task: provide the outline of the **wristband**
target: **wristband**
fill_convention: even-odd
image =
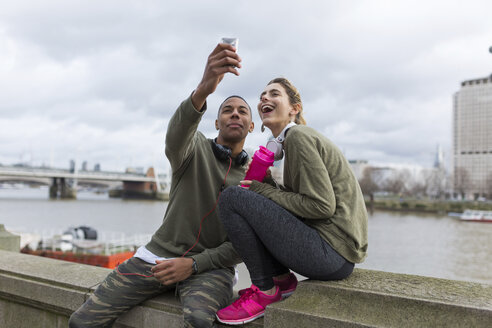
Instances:
[[[192,275],[194,275],[198,273],[198,267],[196,262],[194,258],[193,260],[192,269]]]

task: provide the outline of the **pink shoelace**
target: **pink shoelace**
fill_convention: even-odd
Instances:
[[[240,298],[233,302],[232,305],[237,308],[239,308],[242,303],[244,303],[250,299],[258,290],[256,287],[253,287],[242,290],[243,291],[245,291],[241,294]]]

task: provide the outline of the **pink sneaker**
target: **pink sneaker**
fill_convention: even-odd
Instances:
[[[279,287],[282,298],[286,298],[292,295],[293,293],[296,289],[298,282],[298,281],[295,275],[294,275],[291,271],[289,275],[286,279],[282,280],[276,280],[274,277],[274,284]],[[246,288],[248,289],[243,289],[238,291],[239,296],[243,295],[246,291],[250,289],[251,288]]]
[[[274,284],[279,287],[282,297],[282,298],[286,298],[293,294],[293,293],[296,289],[298,282],[298,281],[295,275],[294,275],[291,271],[289,275],[286,279],[282,280],[276,280],[274,277]]]
[[[216,316],[219,322],[231,325],[238,325],[250,322],[263,316],[267,305],[274,303],[282,299],[278,286],[274,295],[270,296],[260,291],[256,286],[253,285],[249,288],[244,290],[240,298],[228,306],[218,311],[217,312]]]

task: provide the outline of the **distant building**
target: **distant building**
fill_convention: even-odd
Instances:
[[[462,82],[460,90],[454,94],[453,105],[453,162],[454,192],[467,198],[492,197],[491,185],[492,181],[492,76]]]
[[[125,171],[125,173],[130,173],[143,175],[145,172],[143,167],[127,167]]]
[[[71,173],[75,172],[75,164],[76,166],[75,160],[71,159],[73,160],[70,160],[69,169]]]
[[[364,171],[369,165],[367,160],[349,160],[349,163],[354,173],[354,174],[358,181],[359,180],[363,177]]]

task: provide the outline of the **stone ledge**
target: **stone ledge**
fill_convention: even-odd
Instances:
[[[67,327],[68,319],[72,312],[79,308],[111,270],[104,268],[7,251],[0,250],[0,327],[34,327],[39,325],[33,323],[46,322],[41,327]],[[167,327],[182,327],[182,307],[172,291],[149,300],[136,307],[118,319],[114,327],[119,328],[146,328],[161,327],[163,322],[167,322]],[[260,319],[244,327],[263,327],[263,319]],[[44,318],[36,321],[35,317]]]
[[[287,300],[270,306],[265,322],[265,327],[428,327],[489,327],[492,320],[492,285],[481,284],[368,270],[357,269],[349,278],[341,281],[322,282],[318,281],[305,281],[299,284],[297,291]]]
[[[356,269],[348,279],[330,282],[310,281],[300,282],[297,291],[288,299],[268,307],[264,319],[260,319],[244,327],[371,327],[489,327],[492,320],[492,285],[432,278],[360,269]],[[0,327],[66,327],[69,315],[81,305],[99,282],[111,271],[108,269],[0,250]],[[182,309],[178,301],[171,292],[144,302],[119,318],[114,327],[119,328],[161,327],[164,321],[168,327],[182,327]]]

